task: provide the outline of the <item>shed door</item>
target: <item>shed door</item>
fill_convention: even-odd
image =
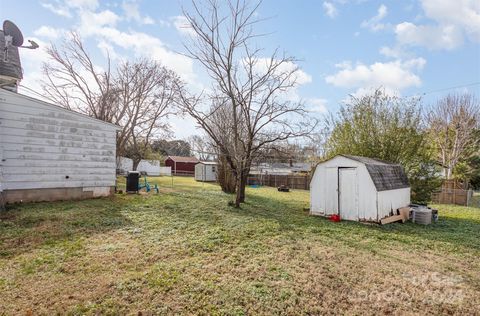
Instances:
[[[339,205],[340,215],[342,219],[351,220],[358,220],[358,214],[356,204],[356,168],[338,168],[339,176]]]
[[[327,167],[326,170],[326,180],[324,185],[325,193],[324,197],[325,203],[325,214],[338,214],[338,186],[337,188],[338,182],[338,171],[337,167]]]

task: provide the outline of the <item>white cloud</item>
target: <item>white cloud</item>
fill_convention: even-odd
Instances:
[[[163,27],[170,27],[171,25],[172,24],[168,21],[167,20],[159,19],[158,22],[159,25]]]
[[[455,1],[447,0],[422,0],[422,5],[426,17],[432,20],[435,23],[419,25],[408,22],[404,22],[396,25],[395,30],[397,40],[401,45],[421,46],[433,49],[444,49],[449,50],[454,49],[463,44],[465,37],[474,42],[480,42],[480,1],[476,0],[459,0]]]
[[[186,81],[195,86],[196,75],[193,70],[193,61],[187,57],[173,51],[157,37],[130,29],[126,31],[121,30],[117,27],[117,23],[123,19],[136,19],[140,17],[143,23],[150,23],[145,18],[135,12],[130,12],[130,16],[121,17],[114,12],[109,10],[100,10],[97,0],[66,0],[62,1],[58,0],[53,0],[48,3],[57,8],[67,8],[70,15],[76,19],[74,29],[85,39],[91,38],[95,40],[100,51],[104,56],[108,52],[113,59],[131,55],[138,57],[149,57],[159,62],[163,65],[175,71]],[[136,8],[134,3],[133,10]]]
[[[112,60],[118,60],[122,58],[116,51],[114,47],[109,43],[104,40],[100,40],[97,45],[102,54],[105,58],[109,58]]]
[[[323,8],[325,11],[326,15],[330,17],[331,18],[335,18],[338,14],[338,12],[334,4],[331,2],[324,1],[323,4]]]
[[[124,1],[122,4],[122,8],[124,12],[126,20],[129,21],[133,20],[137,22],[137,23],[151,25],[149,24],[153,24],[156,22],[149,16],[142,16],[139,9],[138,3],[133,1]]]
[[[403,45],[424,46],[433,49],[443,49],[450,50],[460,46],[463,42],[463,36],[459,28],[453,25],[417,25],[408,22],[404,22],[397,25],[395,31],[398,43]]]
[[[193,72],[193,63],[189,58],[169,50],[164,43],[157,38],[144,33],[134,32],[133,31],[126,33],[113,28],[102,28],[99,31],[103,39],[125,49],[133,49],[137,56],[148,56],[160,62],[161,64],[174,70],[185,79],[189,81],[193,80],[195,76]]]
[[[99,0],[69,0],[65,2],[70,6],[70,7],[79,9],[88,10],[93,10],[97,9],[99,4],[98,1]]]
[[[309,109],[312,112],[318,113],[322,113],[322,114],[327,112],[327,106],[326,106],[328,102],[329,101],[323,98],[310,98],[309,100],[308,98],[306,103],[311,105]]]
[[[154,22],[156,21],[152,20],[154,19],[148,16],[144,16],[142,22],[143,20],[143,24],[151,25],[156,23]]]
[[[42,97],[42,81],[44,78],[43,70],[42,68],[44,63],[50,63],[50,57],[47,51],[49,44],[38,38],[33,37],[32,39],[39,45],[39,48],[34,50],[24,49],[20,51],[20,55],[23,68],[25,69],[24,74],[24,78],[21,82],[19,92],[49,102],[54,102],[46,97]],[[87,70],[82,70],[80,73],[84,80],[90,83],[91,90],[95,90],[96,84],[92,75]],[[94,65],[94,68],[98,71],[102,71],[101,67]],[[72,89],[69,94],[76,95]]]
[[[51,3],[41,3],[42,7],[46,8],[47,9],[53,13],[60,16],[64,17],[71,18],[72,16],[68,7],[69,6],[62,5],[58,3],[55,4]]]
[[[174,134],[176,139],[185,139],[192,135],[200,133],[197,122],[190,116],[179,116],[177,115],[169,117],[169,123]]]
[[[85,36],[95,35],[102,27],[114,27],[121,18],[113,12],[109,10],[105,10],[100,12],[84,11],[80,11],[79,14],[80,19],[80,23],[78,31]]]
[[[421,80],[415,72],[420,71],[424,66],[426,62],[424,58],[415,58],[404,61],[398,60],[384,63],[379,62],[369,65],[358,63],[354,66],[349,61],[336,65],[340,69],[336,74],[325,77],[326,82],[338,87],[353,88],[376,88],[381,86],[395,91],[399,91],[408,87],[421,85]]]
[[[277,95],[282,99],[294,102],[300,102],[302,99],[300,95],[298,90],[301,86],[312,82],[312,77],[307,73],[301,69],[299,67],[296,63],[288,61],[289,62],[284,62],[279,65],[276,65],[275,71],[275,75],[287,79],[284,84],[292,86],[288,88],[283,91],[279,91]],[[271,63],[272,62],[270,58],[258,58],[253,66],[254,71],[256,75],[260,76],[264,75]],[[247,60],[243,59],[244,65],[246,65],[246,61]],[[273,62],[276,63],[280,61],[276,60]],[[292,77],[286,78],[287,75]]]
[[[384,46],[379,50],[380,54],[381,54],[387,57],[395,59],[404,59],[413,58],[412,54],[405,50],[404,49],[401,45],[396,45],[392,47]]]
[[[336,69],[337,68],[343,69],[346,68],[351,68],[352,62],[348,60],[335,64]]]
[[[84,11],[79,11],[80,21],[79,30],[83,36],[96,38],[99,43],[101,49],[104,54],[107,52],[112,53],[112,58],[118,57],[118,52],[114,51],[114,46],[127,50],[131,50],[138,57],[146,56],[158,61],[163,65],[174,70],[186,80],[190,82],[194,80],[195,76],[193,72],[193,62],[188,58],[182,55],[169,50],[165,44],[158,38],[142,32],[138,32],[130,30],[126,32],[120,30],[115,27],[120,18],[118,15],[108,10],[98,12]]]
[[[188,20],[185,16],[181,15],[179,16],[175,16],[171,18],[173,24],[179,33],[186,35],[194,36],[195,34],[194,30],[192,29]]]
[[[65,34],[65,30],[52,27],[43,25],[45,26],[42,26],[36,30],[34,32],[35,35],[41,37],[51,39],[56,39],[60,37],[64,32]]]
[[[23,49],[19,51],[20,56],[22,64],[22,68],[24,69],[24,78],[20,84],[40,93],[41,91],[41,80],[43,77],[42,68],[43,62],[47,62],[49,58],[46,49],[48,47],[48,43],[41,40],[41,39],[33,37],[28,37],[35,41],[39,46],[39,48],[34,50],[27,49]],[[19,92],[38,98],[40,96],[36,94],[27,89],[20,87]],[[47,101],[44,97],[43,99]]]
[[[421,58],[415,58],[407,60],[403,62],[402,61],[402,65],[408,69],[421,70],[423,69],[426,63],[426,61],[425,59],[420,57]]]
[[[383,30],[386,26],[385,24],[381,22],[387,15],[388,11],[387,7],[383,4],[377,9],[377,14],[373,17],[368,20],[363,21],[361,24],[362,27],[367,28],[375,32],[378,31]]]
[[[299,67],[295,62],[286,61],[279,65],[276,69],[276,74],[280,75],[285,74],[291,73],[291,72],[295,71],[292,77],[292,82],[297,86],[303,85],[312,82],[312,77],[307,73],[301,69]],[[265,72],[272,62],[270,58],[258,58],[254,67],[259,74],[263,74]],[[279,62],[277,59],[275,63]]]
[[[73,17],[72,16],[71,9],[88,10],[92,11],[98,8],[98,0],[70,0],[66,1],[55,0],[41,3],[42,6],[57,15],[69,18]]]
[[[345,98],[341,102],[347,103],[351,102],[352,97],[355,98],[359,98],[363,96],[369,95],[373,95],[376,90],[381,89],[384,94],[392,96],[400,96],[400,94],[398,90],[388,87],[380,86],[376,86],[378,87],[373,87],[359,88],[355,91],[351,93]]]
[[[426,16],[442,25],[454,25],[464,31],[471,40],[478,42],[480,41],[480,2],[477,0],[458,0],[454,1],[444,0],[423,0],[422,3]]]

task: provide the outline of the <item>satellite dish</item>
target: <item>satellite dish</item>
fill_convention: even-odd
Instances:
[[[0,52],[3,51],[3,58],[0,58],[0,88],[7,88],[13,91],[17,91],[18,84],[23,77],[23,71],[22,71],[19,53],[19,48],[34,49],[38,48],[40,46],[32,40],[28,41],[30,45],[26,46],[22,46],[24,42],[24,38],[19,28],[12,22],[6,19],[3,23],[3,30],[0,30]]]
[[[30,44],[30,46],[19,46],[23,48],[33,49],[37,49],[39,46],[36,42],[32,40],[28,40],[28,41]]]
[[[3,24],[3,31],[5,36],[11,36],[12,38],[12,45],[18,47],[22,45],[23,45],[23,41],[24,41],[22,33],[18,27],[12,22],[8,20],[5,20]]]

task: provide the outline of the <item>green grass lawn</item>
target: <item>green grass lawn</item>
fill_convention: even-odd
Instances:
[[[161,186],[160,194],[118,195],[108,198],[74,202],[41,203],[13,206],[0,215],[0,314],[13,315],[29,313],[38,314],[104,315],[131,314],[227,314],[231,315],[260,314],[413,314],[480,314],[480,209],[454,206],[438,205],[440,218],[439,223],[425,227],[411,223],[382,226],[348,222],[333,223],[324,218],[308,216],[309,192],[300,190],[287,193],[278,192],[273,188],[248,188],[247,203],[239,210],[227,205],[232,196],[222,193],[217,185],[197,183],[190,178],[173,178],[165,178],[150,179]]]
[[[480,208],[480,192],[476,191],[478,192],[474,192],[473,195],[472,199],[469,205],[471,206]]]

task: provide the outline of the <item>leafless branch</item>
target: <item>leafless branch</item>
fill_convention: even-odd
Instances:
[[[223,6],[218,2],[213,0],[202,2],[194,0],[191,12],[183,11],[194,34],[185,45],[186,54],[203,65],[213,81],[212,93],[203,98],[183,95],[180,103],[183,110],[194,118],[198,124],[212,140],[235,174],[237,185],[236,205],[243,201],[246,181],[254,155],[262,148],[272,143],[306,135],[314,129],[316,122],[310,119],[303,103],[288,100],[287,93],[298,86],[298,69],[295,58],[280,54],[277,49],[269,58],[262,57],[263,51],[253,47],[252,42],[258,35],[253,31],[258,21],[256,14],[261,2],[250,5],[246,0],[229,0]]]

